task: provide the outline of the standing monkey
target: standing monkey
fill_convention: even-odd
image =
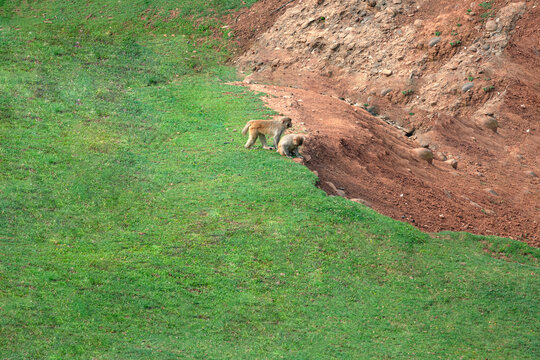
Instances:
[[[304,136],[297,134],[288,134],[283,137],[279,143],[277,151],[283,156],[292,157],[296,157],[303,158],[299,153],[298,148],[303,144],[304,140]]]
[[[249,138],[245,145],[245,148],[250,148],[259,137],[264,149],[275,149],[278,145],[283,132],[288,128],[292,126],[292,121],[289,117],[284,117],[279,120],[254,120],[248,121],[241,133],[244,135],[249,131]],[[273,136],[274,140],[274,148],[266,145],[266,135]]]

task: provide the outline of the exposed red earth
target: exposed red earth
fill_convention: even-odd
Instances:
[[[540,246],[540,35],[538,1],[454,1],[391,0],[383,1],[265,0],[226,18],[239,44],[240,52],[233,61],[245,76],[242,85],[270,95],[264,99],[268,106],[293,119],[295,127],[292,131],[306,133],[307,141],[302,151],[306,156],[305,165],[320,176],[319,186],[331,195],[339,195],[361,202],[390,217],[410,223],[427,232],[449,230],[503,236],[523,241],[533,246]],[[417,154],[428,147],[434,158],[430,164]]]

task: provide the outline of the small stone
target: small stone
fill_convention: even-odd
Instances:
[[[422,20],[418,19],[414,21],[414,26],[417,27],[422,27],[423,25],[423,24]]]
[[[432,47],[439,43],[441,40],[441,38],[439,37],[435,37],[431,39],[428,44],[429,47]]]
[[[388,76],[392,75],[393,71],[389,69],[384,69],[380,72],[384,75]]]
[[[497,28],[497,24],[494,20],[490,20],[486,22],[485,28],[486,30],[492,32],[496,30]]]
[[[402,0],[393,0],[393,2],[392,0],[393,4],[401,4],[402,2]]]
[[[483,127],[487,128],[495,132],[497,132],[498,127],[498,123],[496,119],[494,117],[490,116],[485,116],[487,117],[484,117],[479,120],[479,124]]]
[[[334,192],[338,195],[344,197],[346,196],[346,194],[343,190],[339,189],[331,182],[327,181],[326,183],[332,190]]]
[[[525,170],[525,174],[528,176],[535,178],[539,177],[538,176],[535,172],[531,170],[527,170],[526,172]]]
[[[482,47],[483,50],[489,50],[490,48],[490,44],[484,44]]]
[[[387,89],[382,90],[380,95],[383,97],[390,93],[391,91],[392,93],[392,89],[391,88],[387,88]]]
[[[473,82],[470,82],[466,83],[466,84],[462,86],[462,92],[466,92],[473,88],[474,84]]]
[[[447,157],[441,152],[437,152],[436,155],[436,159],[440,161],[446,161],[447,159]]]
[[[367,201],[363,199],[359,198],[354,198],[349,200],[351,200],[351,201],[362,204],[369,207],[373,206]]]
[[[449,159],[445,161],[444,162],[452,167],[452,168],[457,169],[458,163],[455,159]]]
[[[319,175],[318,171],[314,170],[313,173],[315,176],[319,177]]]
[[[345,191],[338,189],[336,190],[336,194],[342,197],[346,197],[346,195]]]
[[[413,151],[414,155],[420,159],[423,160],[427,161],[430,164],[432,164],[433,160],[433,154],[431,150],[421,147],[423,148],[419,148],[413,149]]]
[[[483,191],[485,191],[490,194],[496,196],[498,196],[498,193],[492,189],[488,188]]]

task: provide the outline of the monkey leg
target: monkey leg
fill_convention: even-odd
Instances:
[[[277,149],[279,145],[279,142],[281,137],[281,133],[279,133],[274,136],[274,147]]]
[[[248,140],[245,145],[245,148],[249,149],[256,141],[257,137],[257,132],[255,131],[251,131],[251,129],[250,128],[249,136]]]
[[[299,152],[298,148],[297,147],[294,151],[295,158],[296,157],[297,157],[301,159],[303,159],[303,157]]]
[[[288,157],[288,158],[292,158],[293,156],[293,155],[290,150],[289,148],[285,147],[284,146],[283,151],[284,155]]]
[[[274,147],[268,146],[267,147],[266,136],[263,134],[259,134],[259,139],[261,142],[264,149],[267,149],[272,150],[273,148]]]

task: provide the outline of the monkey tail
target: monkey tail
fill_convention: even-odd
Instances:
[[[242,131],[242,134],[245,135],[246,135],[246,134],[248,131],[251,125],[251,121],[249,121],[245,126]]]

